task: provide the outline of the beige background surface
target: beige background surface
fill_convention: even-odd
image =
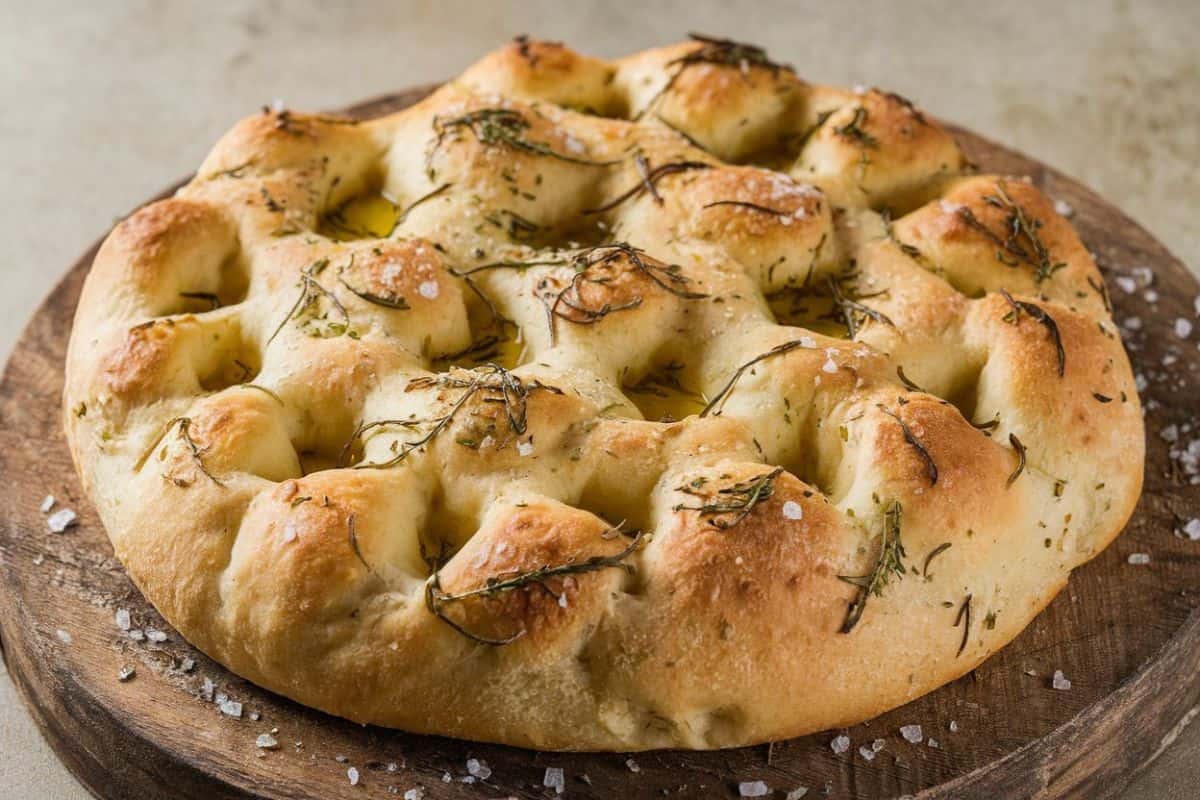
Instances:
[[[301,110],[329,108],[393,89],[448,77],[516,32],[561,39],[582,50],[609,56],[675,40],[692,30],[758,42],[813,81],[877,85],[909,95],[931,112],[1023,150],[1085,181],[1147,227],[1195,270],[1200,260],[1200,65],[1200,1],[947,3],[762,2],[756,4],[709,0],[655,4],[648,2],[367,2],[350,5],[317,2],[203,3],[104,2],[68,4],[43,0],[0,0],[0,170],[5,208],[0,217],[0,356],[6,356],[27,316],[75,257],[117,217],[197,166],[210,144],[238,118],[277,98]],[[0,798],[81,798],[86,796],[43,743],[6,677],[0,677]],[[1199,724],[1186,731],[1126,794],[1129,800],[1195,798],[1200,780]]]

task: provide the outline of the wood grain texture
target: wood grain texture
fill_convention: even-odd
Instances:
[[[1200,486],[1183,483],[1157,430],[1193,420],[1200,391],[1200,350],[1171,333],[1176,317],[1193,318],[1192,303],[1200,288],[1182,265],[1141,228],[1083,187],[1027,158],[955,129],[963,147],[985,170],[1028,175],[1051,196],[1074,207],[1076,227],[1111,279],[1143,266],[1153,270],[1157,304],[1151,308],[1142,293],[1113,292],[1118,321],[1136,315],[1144,326],[1129,339],[1135,372],[1146,376],[1148,443],[1145,494],[1127,530],[1109,549],[1074,574],[1068,587],[1018,639],[967,677],[864,725],[761,747],[705,753],[667,751],[634,755],[636,771],[622,754],[553,754],[421,736],[352,724],[296,705],[237,678],[196,651],[174,633],[127,579],[78,483],[61,431],[59,403],[65,348],[76,301],[95,248],[82,257],[38,310],[15,349],[0,386],[0,472],[7,488],[0,496],[0,640],[8,669],[41,729],[66,764],[95,795],[105,798],[200,797],[347,798],[395,796],[421,786],[427,798],[553,797],[541,784],[547,767],[563,768],[569,798],[736,797],[739,781],[765,781],[775,798],[804,785],[809,797],[872,798],[912,795],[923,798],[1113,797],[1200,706],[1200,545],[1172,533],[1179,519],[1200,514]],[[80,524],[63,534],[50,533],[38,507],[46,493],[79,512]],[[413,90],[357,106],[354,113],[375,116],[413,103],[428,90]],[[135,641],[113,623],[116,609],[130,610],[135,628],[167,631],[167,642]],[[203,694],[205,679],[245,707],[240,720],[226,716]],[[897,729],[914,722],[939,745],[906,743]],[[483,759],[493,772],[488,779],[467,784],[467,758]],[[837,732],[851,736],[851,751],[837,756],[828,745]],[[1071,691],[1056,691],[1049,682],[1059,668],[1074,682]],[[877,738],[886,743],[871,761],[856,752]],[[259,750],[255,737],[274,730],[277,750]],[[1134,552],[1152,555],[1147,566],[1126,563]],[[117,675],[126,665],[137,669],[135,678],[123,683]],[[352,766],[361,776],[356,786],[346,776]]]

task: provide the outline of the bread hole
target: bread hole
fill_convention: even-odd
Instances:
[[[423,577],[428,577],[434,563],[446,564],[478,531],[482,521],[474,509],[455,508],[448,500],[445,486],[439,485],[430,500],[423,527],[418,532],[419,545],[426,558],[427,570]]]
[[[507,208],[482,209],[479,230],[498,240],[539,250],[567,250],[594,247],[611,242],[613,237],[610,226],[600,215],[585,213],[569,217],[562,224],[552,225],[525,217]]]
[[[233,386],[252,382],[262,369],[261,353],[256,344],[243,337],[239,320],[232,320],[230,325],[214,327],[205,334],[211,337],[211,360],[197,368],[197,378],[201,388],[208,392],[216,392]]]
[[[692,727],[701,737],[706,747],[719,749],[735,745],[744,741],[743,735],[745,715],[735,707],[711,709],[699,715]]]
[[[778,323],[802,328],[827,337],[853,340],[867,326],[877,324],[892,325],[891,321],[885,314],[871,307],[871,299],[885,295],[887,290],[871,291],[860,288],[859,273],[853,259],[837,274],[807,280],[799,286],[788,287],[767,297],[769,308]]]
[[[292,444],[297,454],[303,475],[326,470],[347,468],[359,463],[363,458],[363,447],[361,442],[353,437],[355,431],[348,418],[344,421],[340,420],[325,430],[318,430],[318,426],[311,421],[312,410],[302,409],[299,428],[304,432],[299,436],[293,436]]]
[[[506,369],[515,369],[527,361],[527,348],[519,326],[500,322],[483,325],[469,325],[472,332],[472,340],[468,346],[457,352],[435,357],[431,367],[434,372],[448,372],[453,368],[472,369],[490,363]]]
[[[324,211],[318,216],[317,234],[339,241],[388,238],[403,218],[405,207],[401,200],[388,193],[385,188],[385,175],[382,167],[375,167],[355,177],[339,176],[333,178],[331,191]]]
[[[957,408],[964,419],[990,436],[992,428],[996,425],[995,419],[979,418],[974,417],[978,410],[979,388],[983,367],[981,363],[956,377],[955,382],[945,394],[944,399]]]
[[[846,326],[837,322],[833,315],[834,303],[832,297],[828,292],[823,293],[815,287],[793,287],[772,294],[767,297],[769,308],[778,324],[802,328],[827,337],[846,339],[847,335]]]
[[[638,408],[645,420],[668,423],[678,421],[694,415],[699,415],[707,404],[702,393],[689,382],[685,363],[673,360],[661,364],[634,382],[626,383],[621,391]]]
[[[215,270],[191,270],[187,276],[180,278],[178,291],[169,299],[164,307],[156,309],[155,316],[168,316],[182,314],[203,314],[236,305],[245,300],[249,287],[249,268],[240,249],[224,258]]]
[[[836,453],[821,453],[817,447],[804,447],[801,452],[801,456],[782,465],[789,472],[835,503],[840,492],[837,481],[842,466],[842,452],[840,447]]]

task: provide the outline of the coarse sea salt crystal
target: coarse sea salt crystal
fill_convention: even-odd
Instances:
[[[241,718],[243,709],[243,703],[226,698],[218,702],[218,706],[221,713],[234,718]]]
[[[1064,200],[1056,199],[1054,202],[1054,211],[1065,218],[1070,218],[1074,216],[1075,212],[1072,206]]]
[[[902,725],[899,730],[902,737],[907,741],[911,743],[918,743],[924,740],[922,726],[918,724]]]
[[[40,512],[43,514],[47,514],[53,507],[55,503],[55,499],[53,495],[47,495],[43,500],[40,506]]]
[[[948,728],[950,732],[957,732],[959,729],[958,723],[952,719],[949,723]]]
[[[424,800],[425,794],[424,789],[419,787],[407,789],[403,796],[403,800]]]
[[[876,755],[876,751],[866,745],[862,745],[858,750],[859,754],[867,761],[872,761]]]
[[[117,610],[115,614],[115,623],[120,630],[125,631],[129,631],[132,625],[130,612],[126,609],[122,608]]]
[[[360,777],[358,769],[354,767],[348,767],[346,775],[351,786],[358,785]]]
[[[469,775],[481,780],[486,780],[492,775],[492,771],[486,762],[473,758],[469,758],[466,763],[466,767]]]
[[[1138,288],[1135,280],[1126,276],[1119,276],[1115,278],[1115,282],[1118,287],[1128,294],[1134,293]]]
[[[159,643],[167,641],[168,637],[166,633],[149,627],[145,632],[147,639],[152,642]]]
[[[546,768],[543,779],[543,786],[547,788],[552,788],[556,794],[562,794],[565,790],[565,777],[563,769],[553,767],[551,768]]]
[[[263,749],[276,749],[278,746],[278,742],[275,737],[268,733],[262,733],[256,739],[256,747]]]
[[[1190,540],[1195,541],[1200,540],[1200,518],[1193,518],[1186,522],[1181,528],[1181,532]]]
[[[418,293],[423,297],[429,299],[436,299],[439,295],[439,284],[435,281],[431,280],[422,282],[418,288]]]
[[[827,355],[827,359],[823,364],[821,368],[824,373],[833,374],[838,371],[838,366],[834,361],[831,356]]]
[[[935,738],[931,737],[927,741],[927,745],[931,748],[936,749],[940,749],[940,744]]]
[[[1052,687],[1057,690],[1064,691],[1070,690],[1072,688],[1072,684],[1070,680],[1066,678],[1062,670],[1055,670],[1055,671],[1052,677]]]
[[[1151,558],[1149,554],[1145,553],[1133,553],[1129,555],[1127,560],[1130,565],[1145,565],[1151,563]]]
[[[71,636],[66,630],[58,629],[55,633],[56,637],[64,644],[71,645],[73,640]]]
[[[137,675],[134,667],[130,666],[123,666],[118,673],[118,680],[121,682],[127,682]]]
[[[1174,325],[1174,332],[1176,336],[1181,339],[1186,339],[1191,335],[1194,326],[1191,321],[1184,318],[1176,318]]]
[[[784,503],[782,509],[783,518],[790,520],[800,520],[803,516],[803,509],[801,505],[794,501],[789,500]]]
[[[517,451],[520,456],[524,457],[532,454],[534,447],[532,442],[524,441],[526,442],[519,442],[517,446]]]
[[[771,791],[767,784],[763,781],[743,781],[738,784],[738,788],[739,796],[750,798],[767,796]]]
[[[296,539],[298,535],[296,525],[289,523],[284,527],[283,542],[285,543],[289,543]]]
[[[70,509],[64,508],[51,514],[47,519],[47,524],[51,532],[56,533],[62,533],[68,528],[76,524],[77,520],[76,513]]]
[[[831,750],[836,754],[841,754],[847,752],[850,748],[851,742],[849,737],[845,735],[839,735],[832,740],[830,744]]]
[[[785,800],[802,800],[808,793],[808,787],[800,786],[788,792],[785,797]]]

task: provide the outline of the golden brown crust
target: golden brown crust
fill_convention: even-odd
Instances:
[[[560,749],[713,748],[770,740],[861,721],[964,674],[1014,637],[1083,563],[1119,533],[1140,493],[1143,449],[1139,402],[1096,266],[1068,223],[1029,181],[971,174],[949,134],[900,96],[809,85],[753,46],[701,39],[606,63],[553,43],[517,39],[414,107],[368,123],[268,110],[234,126],[184,190],[125,219],[102,246],[84,290],[68,354],[67,427],[74,458],[120,557],[146,595],[187,638],[236,672],[291,698],[355,720],[448,735]]]

